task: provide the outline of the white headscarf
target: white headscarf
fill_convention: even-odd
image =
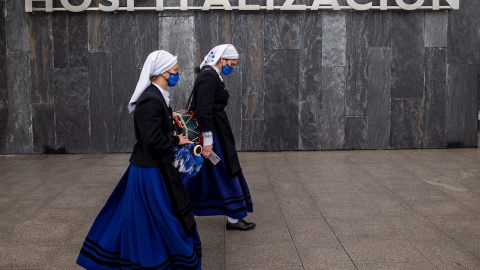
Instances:
[[[131,103],[136,103],[144,91],[150,86],[151,82],[150,78],[153,76],[157,76],[167,71],[173,67],[177,62],[177,57],[163,50],[159,50],[151,53],[147,58],[142,69],[141,74],[134,93],[131,98],[129,102],[128,107],[130,113],[135,110],[136,105]]]
[[[207,65],[214,67],[218,61],[222,58],[229,59],[238,59],[239,55],[237,51],[233,45],[229,44],[222,44],[224,45],[219,45],[215,47],[205,56],[204,60],[200,66],[200,68],[202,68]]]

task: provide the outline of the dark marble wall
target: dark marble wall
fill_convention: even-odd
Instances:
[[[24,1],[0,1],[0,153],[36,153],[64,147],[69,153],[130,152],[134,143],[133,123],[126,106],[134,89],[145,58],[153,50],[164,49],[178,55],[181,77],[177,87],[171,88],[173,109],[182,109],[191,91],[195,77],[193,69],[213,46],[223,43],[234,43],[242,56],[236,71],[225,79],[231,97],[227,109],[235,136],[237,148],[246,151],[361,149],[476,147],[478,127],[480,56],[480,1],[462,1],[460,11],[371,11],[367,12],[345,11],[251,11],[125,12],[109,13],[95,12],[73,13],[24,13]],[[137,6],[152,6],[155,0],[137,1]],[[201,0],[190,0],[189,4],[200,4]]]
[[[5,15],[6,9],[5,0],[0,0],[0,15],[1,13],[0,22],[0,153],[5,153],[8,134],[6,124],[8,121],[8,98],[7,79],[7,66],[6,43]]]

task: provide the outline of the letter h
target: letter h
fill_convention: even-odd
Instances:
[[[33,12],[33,2],[35,1],[39,2],[41,1],[45,2],[45,11],[48,12],[53,12],[53,4],[52,0],[25,0],[25,12]]]

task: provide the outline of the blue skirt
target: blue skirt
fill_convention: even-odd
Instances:
[[[246,217],[248,212],[253,212],[253,206],[249,189],[243,174],[240,174],[233,179],[229,177],[219,140],[217,134],[213,131],[213,151],[219,156],[221,160],[217,165],[213,165],[209,160],[204,160],[201,170],[196,176],[184,180],[185,185],[189,194],[194,213],[196,216],[204,216],[225,215],[232,218],[238,219]]]
[[[123,176],[94,222],[86,238],[76,263],[87,269],[98,270],[127,269],[201,269],[201,245],[197,230],[192,236],[188,237],[176,215],[159,169],[155,168],[143,168],[131,164]]]

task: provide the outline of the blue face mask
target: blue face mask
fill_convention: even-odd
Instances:
[[[228,64],[224,65],[222,68],[222,72],[224,75],[228,75],[232,73],[234,70],[234,68],[229,66]]]
[[[176,85],[179,79],[179,72],[176,73],[178,74],[170,74],[167,80],[168,86],[173,87]]]

